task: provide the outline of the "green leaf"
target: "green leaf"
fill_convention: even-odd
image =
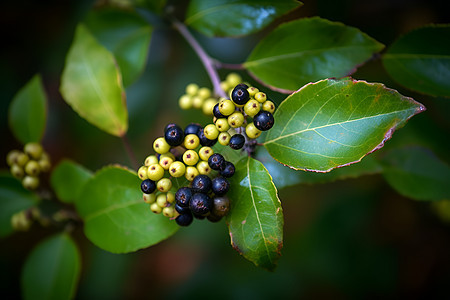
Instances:
[[[70,237],[66,234],[58,234],[43,241],[35,247],[28,257],[25,263],[22,274],[22,295],[24,299],[53,299],[57,300],[68,299],[72,299],[75,295],[76,290],[80,274],[81,264],[81,260],[79,251],[76,245]]]
[[[310,82],[332,77],[340,78],[349,75],[355,71],[357,67],[372,57],[374,53],[379,52],[384,46],[357,29],[343,24],[315,17],[302,19],[283,24],[268,35],[255,47],[244,65],[251,73],[265,84],[281,91],[296,90]]]
[[[19,212],[30,208],[38,202],[39,200],[34,194],[27,190],[23,188],[21,182],[14,178],[10,175],[5,173],[0,173],[0,237],[5,237],[13,232],[13,229],[11,225],[11,218],[14,214]]]
[[[402,195],[417,200],[422,200],[429,201],[450,199],[450,169],[449,165],[443,162],[438,158],[428,149],[417,147],[409,147],[392,150],[385,155],[383,159],[383,174],[387,182],[398,192]]]
[[[135,12],[113,9],[92,10],[87,16],[84,22],[87,27],[102,45],[112,52],[117,60],[123,79],[124,86],[128,86],[137,79],[139,75],[143,72],[146,62],[152,32],[152,28],[141,18]]]
[[[51,175],[50,181],[51,185],[59,200],[63,202],[70,203],[74,202],[78,197],[84,186],[89,179],[93,176],[92,172],[88,170],[82,166],[76,163],[69,160],[63,160],[56,166]]]
[[[327,172],[335,168],[358,162],[366,155],[382,147],[396,129],[402,127],[410,117],[425,110],[424,106],[410,98],[403,96],[396,91],[388,88],[381,84],[349,79],[336,80],[330,79],[309,84],[286,98],[280,105],[274,114],[275,122],[274,127],[268,131],[264,145],[272,157],[283,164],[295,169],[323,172]]]
[[[79,25],[76,30],[75,37],[68,54],[62,76],[61,81],[60,91],[65,101],[82,117],[92,124],[112,135],[118,136],[122,136],[126,133],[128,126],[128,116],[125,93],[122,83],[121,75],[113,56],[109,51],[99,44],[84,25]]]
[[[283,244],[283,214],[280,202],[277,195],[277,191],[268,172],[260,162],[250,157],[246,157],[236,164],[236,171],[234,175],[230,180],[231,187],[229,193],[227,194],[231,201],[231,210],[228,216],[226,217],[231,239],[231,244],[238,252],[257,266],[272,270],[276,267],[277,261],[281,254],[280,252]]]
[[[14,97],[10,105],[9,112],[9,125],[14,135],[21,143],[25,144],[29,142],[40,142],[43,136],[45,130],[47,114],[47,99],[40,75],[35,75]]]
[[[272,177],[274,183],[278,190],[282,189],[282,188],[299,184],[311,184],[331,182],[338,180],[341,180],[349,178],[354,178],[365,175],[377,174],[382,172],[381,164],[372,156],[365,157],[360,163],[336,169],[331,172],[326,173],[308,172],[298,170],[294,170],[278,162],[272,158],[264,148],[261,148],[257,153],[256,159],[262,162]]]
[[[289,0],[268,1],[264,0],[250,0],[245,1],[239,0],[192,0],[189,5],[186,18],[185,23],[193,28],[210,37],[215,36],[236,36],[245,35],[256,32],[268,25],[275,19],[280,16],[303,4],[297,1]]]
[[[86,184],[79,197],[75,202],[77,210],[85,223],[84,231],[89,240],[102,249],[115,253],[123,253],[130,252],[153,245],[169,237],[177,231],[178,225],[173,221],[162,215],[158,215],[151,212],[148,205],[143,201],[140,186],[141,181],[136,173],[116,166],[102,168]]]
[[[430,25],[412,31],[401,37],[391,45],[383,57],[383,65],[391,77],[403,86],[415,91],[435,96],[441,96],[450,97],[450,84],[448,80],[450,76],[450,25]]]

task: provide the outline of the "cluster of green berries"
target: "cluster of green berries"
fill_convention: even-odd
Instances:
[[[37,188],[40,182],[39,175],[49,171],[51,167],[49,156],[43,149],[41,145],[37,143],[27,143],[24,147],[23,151],[15,150],[10,151],[7,156],[7,163],[10,168],[10,171],[13,176],[21,180],[23,186],[27,189],[32,190]]]
[[[189,124],[184,130],[176,124],[171,123],[167,125],[164,131],[164,136],[156,138],[152,146],[156,154],[148,156],[138,171],[138,176],[142,180],[141,185],[144,201],[150,205],[150,209],[155,213],[161,213],[168,218],[174,218],[180,226],[188,226],[194,218],[207,218],[211,221],[219,221],[229,210],[229,199],[225,197],[230,185],[227,179],[234,175],[235,167],[231,162],[226,161],[222,155],[215,152],[211,147],[216,143],[205,137],[203,128],[198,124]],[[172,178],[184,177],[190,182],[190,186],[181,188],[174,193],[172,186]]]

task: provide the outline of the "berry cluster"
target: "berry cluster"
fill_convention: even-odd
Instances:
[[[51,165],[49,157],[40,144],[36,143],[27,143],[24,147],[23,151],[15,150],[10,151],[7,156],[7,163],[10,168],[11,174],[22,181],[22,185],[27,189],[31,190],[36,189],[39,185],[40,181],[38,176],[42,173],[50,170]]]
[[[198,124],[190,124],[184,130],[176,124],[167,124],[163,136],[154,140],[153,149],[157,154],[148,156],[138,171],[138,176],[142,180],[141,185],[144,201],[150,205],[150,209],[155,213],[163,213],[164,216],[175,219],[180,226],[186,226],[190,224],[194,217],[202,219],[206,217],[211,221],[219,221],[229,210],[229,200],[225,196],[229,189],[230,185],[227,179],[235,174],[235,166],[230,162],[226,161],[222,155],[214,152],[212,147],[216,142],[207,139],[204,134],[204,129]],[[180,188],[175,194],[172,190],[172,178],[184,177],[190,182],[190,186]]]

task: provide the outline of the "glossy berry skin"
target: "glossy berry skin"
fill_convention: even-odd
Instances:
[[[267,111],[261,111],[254,117],[253,122],[256,128],[262,131],[266,131],[272,128],[274,124],[274,119],[273,114]]]
[[[220,175],[224,177],[229,178],[233,176],[235,172],[235,167],[233,163],[226,161],[225,163],[225,167],[220,171]]]
[[[201,160],[207,161],[209,158],[214,152],[212,148],[210,147],[203,147],[199,150],[198,154]]]
[[[211,140],[206,137],[204,133],[203,128],[200,128],[197,134],[198,137],[201,145],[203,146],[207,146],[211,147],[215,145],[217,141],[217,139]]]
[[[226,117],[220,112],[219,107],[219,103],[215,104],[215,105],[213,109],[213,113],[214,117],[219,118],[217,119],[224,118]]]
[[[187,213],[185,214],[181,214],[175,219],[176,223],[180,226],[188,226],[192,223],[193,219],[193,217],[191,213]]]
[[[212,182],[210,178],[206,175],[200,174],[194,178],[191,184],[191,187],[194,192],[199,193],[208,193],[211,189]]]
[[[244,146],[245,142],[245,139],[243,135],[239,134],[236,134],[232,136],[230,140],[229,145],[232,149],[236,150],[240,149]]]
[[[175,199],[177,204],[182,207],[187,207],[189,206],[189,202],[193,194],[191,189],[187,187],[182,187],[176,192],[175,197]]]
[[[219,217],[223,217],[223,216],[227,215],[230,209],[230,201],[228,197],[224,196],[219,196],[221,197],[214,197],[213,200],[213,206],[211,212],[211,214]]]
[[[224,100],[220,102],[219,103],[219,111],[222,115],[227,116],[231,115],[235,110],[235,104],[230,100]]]
[[[174,126],[169,127],[165,132],[164,138],[169,145],[174,147],[182,144],[184,140],[185,135],[183,130],[182,129],[182,128],[175,124],[172,125]]]
[[[211,210],[213,205],[213,202],[211,198],[205,194],[201,193],[195,193],[192,197],[190,203],[189,202],[189,207],[191,211],[194,215],[203,216],[207,215]]]
[[[245,119],[242,113],[240,112],[234,112],[234,113],[230,115],[227,119],[228,123],[231,127],[236,128],[242,126],[245,120]]]
[[[160,137],[156,139],[153,144],[153,148],[158,154],[162,154],[166,153],[170,150],[170,146],[166,141],[164,137]]]
[[[185,214],[190,213],[190,211],[189,207],[183,207],[177,204],[176,203],[174,207],[176,211],[180,214]]]
[[[184,143],[183,143],[185,148],[188,149],[193,149],[197,148],[200,143],[200,141],[199,137],[195,134],[187,134],[184,139]]]
[[[141,185],[141,189],[143,193],[148,194],[150,194],[154,192],[156,188],[156,186],[155,182],[149,179],[145,179],[147,180],[142,181]]]
[[[218,137],[218,142],[222,145],[227,146],[229,144],[231,137],[229,133],[227,132],[221,132]]]
[[[194,166],[187,166],[186,168],[185,177],[188,181],[192,181],[195,177],[199,175],[199,173],[198,169]]]
[[[168,129],[169,129],[175,126],[179,126],[178,125],[174,123],[170,123],[166,125],[164,129],[164,133],[166,133]]]
[[[184,134],[186,135],[190,134],[194,134],[196,135],[198,131],[201,127],[200,124],[195,123],[191,123],[185,127]]]
[[[250,139],[255,139],[259,137],[261,135],[262,131],[256,128],[254,123],[252,122],[250,123],[248,123],[245,129],[245,131],[247,135]]]
[[[243,105],[249,100],[250,96],[248,90],[248,86],[244,84],[238,84],[233,90],[231,96],[233,102],[239,105]]]
[[[226,178],[220,176],[218,177],[217,177],[212,180],[212,184],[211,188],[215,195],[220,196],[221,196],[225,195],[228,191],[230,187],[230,184]]]
[[[191,166],[196,165],[199,159],[198,153],[193,150],[188,150],[184,152],[183,157],[183,161],[186,165]]]
[[[225,161],[224,157],[220,154],[219,153],[215,153],[209,157],[208,162],[208,163],[211,168],[211,169],[219,171],[223,169],[225,165]]]

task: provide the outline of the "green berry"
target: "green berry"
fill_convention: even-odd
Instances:
[[[34,176],[30,176],[26,175],[22,180],[22,184],[25,188],[29,190],[33,190],[37,188],[39,185],[39,178]]]
[[[224,100],[219,103],[219,110],[222,115],[227,116],[231,115],[235,110],[235,104],[230,100]]]
[[[198,153],[201,160],[207,161],[209,158],[214,152],[212,148],[207,146],[201,147]]]
[[[244,106],[244,111],[248,116],[252,117],[256,115],[260,110],[260,103],[257,101],[253,99],[250,99]]]
[[[219,134],[218,141],[221,145],[226,146],[229,144],[231,137],[231,135],[227,132],[222,132]]]
[[[161,179],[164,175],[164,169],[161,165],[157,164],[153,164],[147,168],[147,178],[153,181],[157,181]]]
[[[197,84],[193,83],[187,85],[185,90],[188,95],[192,96],[196,95],[199,89],[199,86]]]
[[[199,89],[197,93],[198,97],[203,98],[201,99],[206,99],[210,97],[211,97],[211,90],[205,87],[203,87]]]
[[[199,137],[195,134],[189,134],[185,136],[184,145],[185,148],[188,149],[194,149],[198,147],[200,143]]]
[[[174,177],[180,177],[184,175],[186,170],[186,167],[184,163],[179,161],[175,161],[170,165],[169,169],[168,169],[171,176]]]
[[[167,197],[166,193],[162,193],[156,196],[156,203],[157,203],[159,207],[163,208],[170,205],[168,201],[167,202]]]
[[[204,133],[206,137],[207,138],[211,140],[215,140],[218,136],[219,135],[219,131],[215,125],[213,124],[208,124],[208,125],[204,127]]]
[[[256,128],[253,122],[250,122],[246,127],[246,134],[249,138],[254,139],[260,136],[262,131]]]
[[[192,97],[186,94],[184,95],[183,95],[179,98],[179,102],[178,102],[181,109],[186,110],[192,108],[193,104],[193,102]]]
[[[262,105],[262,110],[267,111],[273,114],[275,110],[275,105],[272,101],[268,100],[266,100]]]
[[[50,170],[51,166],[50,159],[49,161],[48,155],[45,154],[47,153],[43,153],[40,160],[38,162],[40,169],[43,172],[48,172]]]
[[[21,177],[22,179],[25,174],[24,169],[18,165],[17,164],[13,164],[10,168],[10,171],[12,175],[16,178],[20,179]]]
[[[12,150],[7,154],[7,158],[6,158],[8,166],[12,166],[13,164],[17,163],[17,159],[21,152],[22,151],[16,150]]]
[[[211,171],[211,169],[207,161],[200,161],[197,165],[197,169],[199,173],[200,174],[204,175],[208,175]]]
[[[204,101],[204,99],[198,96],[194,96],[193,98],[192,96],[192,107],[196,109],[198,109],[202,108]]]
[[[264,103],[267,99],[267,98],[266,94],[262,92],[257,92],[259,93],[256,93],[254,97],[255,99],[256,100],[261,103]]]
[[[172,203],[175,201],[175,194],[173,192],[169,192],[166,194],[166,198],[167,202],[171,204]]]
[[[249,94],[250,97],[254,97],[255,95],[255,94],[259,92],[259,89],[255,87],[250,87],[246,90],[250,93]]]
[[[37,160],[40,158],[43,152],[43,149],[41,145],[37,143],[27,143],[24,147],[24,152],[31,158]]]
[[[221,81],[220,84],[221,89],[226,92],[227,91],[229,90],[231,86],[227,83],[229,82],[223,81]]]
[[[229,126],[227,118],[220,118],[216,120],[215,125],[219,132],[224,132],[228,130],[229,130],[230,126]]]
[[[189,166],[185,168],[187,169],[186,170],[185,177],[188,181],[192,181],[194,178],[200,174],[197,168],[193,166]]]
[[[149,166],[153,164],[158,164],[158,158],[154,155],[151,155],[147,156],[147,157],[144,162],[144,165],[148,167]]]
[[[138,170],[138,177],[142,180],[148,179],[147,173],[148,169],[146,166],[141,166]]]
[[[165,217],[172,218],[174,217],[175,213],[174,207],[170,206],[169,207],[165,207],[162,209],[162,213]]]
[[[163,178],[159,180],[157,184],[156,182],[156,187],[158,190],[159,191],[163,193],[167,193],[172,187],[172,181],[168,178]]]
[[[187,150],[183,155],[183,161],[186,165],[191,166],[196,165],[199,159],[198,153],[193,150]]]
[[[170,150],[170,146],[163,137],[159,137],[154,141],[153,146],[154,151],[160,154],[162,154],[166,153]]]
[[[208,116],[212,116],[213,114],[213,109],[214,107],[217,103],[216,99],[212,98],[207,98],[203,104],[202,109],[202,111],[203,113]]]
[[[239,127],[243,125],[245,119],[242,113],[240,112],[235,112],[228,117],[228,122],[231,127],[235,128]]]
[[[17,157],[16,160],[16,164],[21,167],[24,167],[29,160],[29,159],[28,155],[24,154],[26,153],[20,152]]]
[[[145,203],[150,204],[154,203],[156,200],[156,194],[154,193],[149,194],[143,193],[143,199]]]
[[[34,160],[31,160],[27,162],[24,169],[26,174],[30,175],[31,176],[37,176],[40,172],[40,170],[38,162]]]
[[[172,157],[168,156],[163,157],[162,154],[159,161],[159,165],[165,170],[169,170],[170,165],[174,162],[174,158],[173,160]]]
[[[157,214],[160,214],[162,212],[162,208],[155,202],[151,204],[150,207],[151,211]]]
[[[229,87],[233,87],[242,82],[242,79],[240,75],[236,73],[232,72],[233,73],[229,73],[226,77],[226,82],[228,83]]]

